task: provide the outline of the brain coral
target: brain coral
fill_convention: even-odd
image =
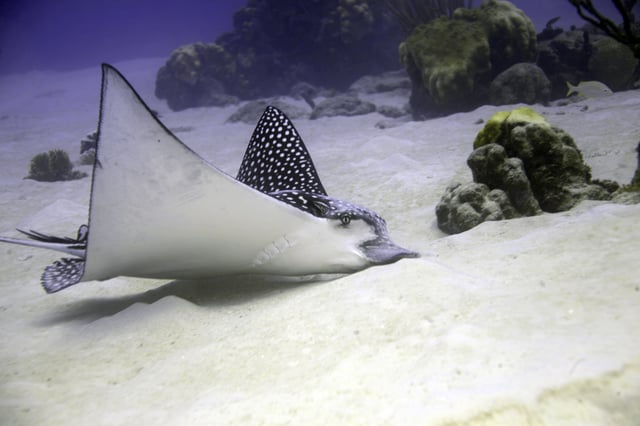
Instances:
[[[413,90],[411,103],[415,116],[429,115],[427,109],[434,104],[439,112],[448,112],[472,108],[488,100],[489,83],[498,74],[516,63],[534,61],[536,56],[536,35],[534,26],[527,16],[519,9],[509,2],[496,0],[483,1],[478,9],[457,8],[451,19],[443,17],[416,27],[400,47],[400,57],[412,80]]]
[[[478,9],[471,9],[459,8],[454,13],[454,19],[472,22],[479,22],[484,26],[490,47],[492,70],[494,75],[504,70],[515,63],[535,61],[537,49],[536,33],[534,25],[524,12],[508,1],[490,0],[482,3]]]
[[[483,27],[479,24],[453,20],[443,17],[429,23],[418,26],[400,47],[400,56],[413,81],[426,90],[436,104],[446,108],[454,108],[462,103],[466,103],[473,94],[477,77],[491,70],[489,45]]]

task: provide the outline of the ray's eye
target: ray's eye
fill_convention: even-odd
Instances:
[[[345,226],[349,224],[350,224],[351,220],[352,219],[350,214],[349,213],[345,213],[340,215],[340,220],[342,225]]]

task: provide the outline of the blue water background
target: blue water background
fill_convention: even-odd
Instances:
[[[191,0],[175,1],[141,0],[0,0],[0,74],[23,72],[34,70],[70,70],[95,66],[103,62],[116,62],[129,59],[148,57],[168,57],[172,50],[181,45],[200,41],[211,42],[222,33],[232,29],[232,15],[238,9],[246,5],[247,0]],[[567,0],[512,0],[514,4],[524,10],[540,31],[551,18],[561,15],[561,19],[556,25],[566,28],[573,24],[582,25],[582,21]],[[612,17],[619,18],[610,0],[594,0],[600,10]]]

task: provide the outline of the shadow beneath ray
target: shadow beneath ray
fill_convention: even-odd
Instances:
[[[301,278],[275,277],[228,277],[203,280],[176,280],[141,293],[115,297],[86,299],[61,305],[40,320],[36,324],[42,326],[71,322],[77,322],[89,323],[102,318],[115,315],[133,305],[139,303],[150,305],[168,296],[174,296],[202,307],[214,307],[244,304],[256,299],[270,297],[292,289],[315,284],[321,284],[335,279],[343,275],[303,277]]]

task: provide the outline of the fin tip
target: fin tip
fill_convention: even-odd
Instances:
[[[84,259],[76,258],[63,258],[46,267],[41,278],[41,283],[46,292],[51,294],[78,283],[81,280],[84,273]]]

